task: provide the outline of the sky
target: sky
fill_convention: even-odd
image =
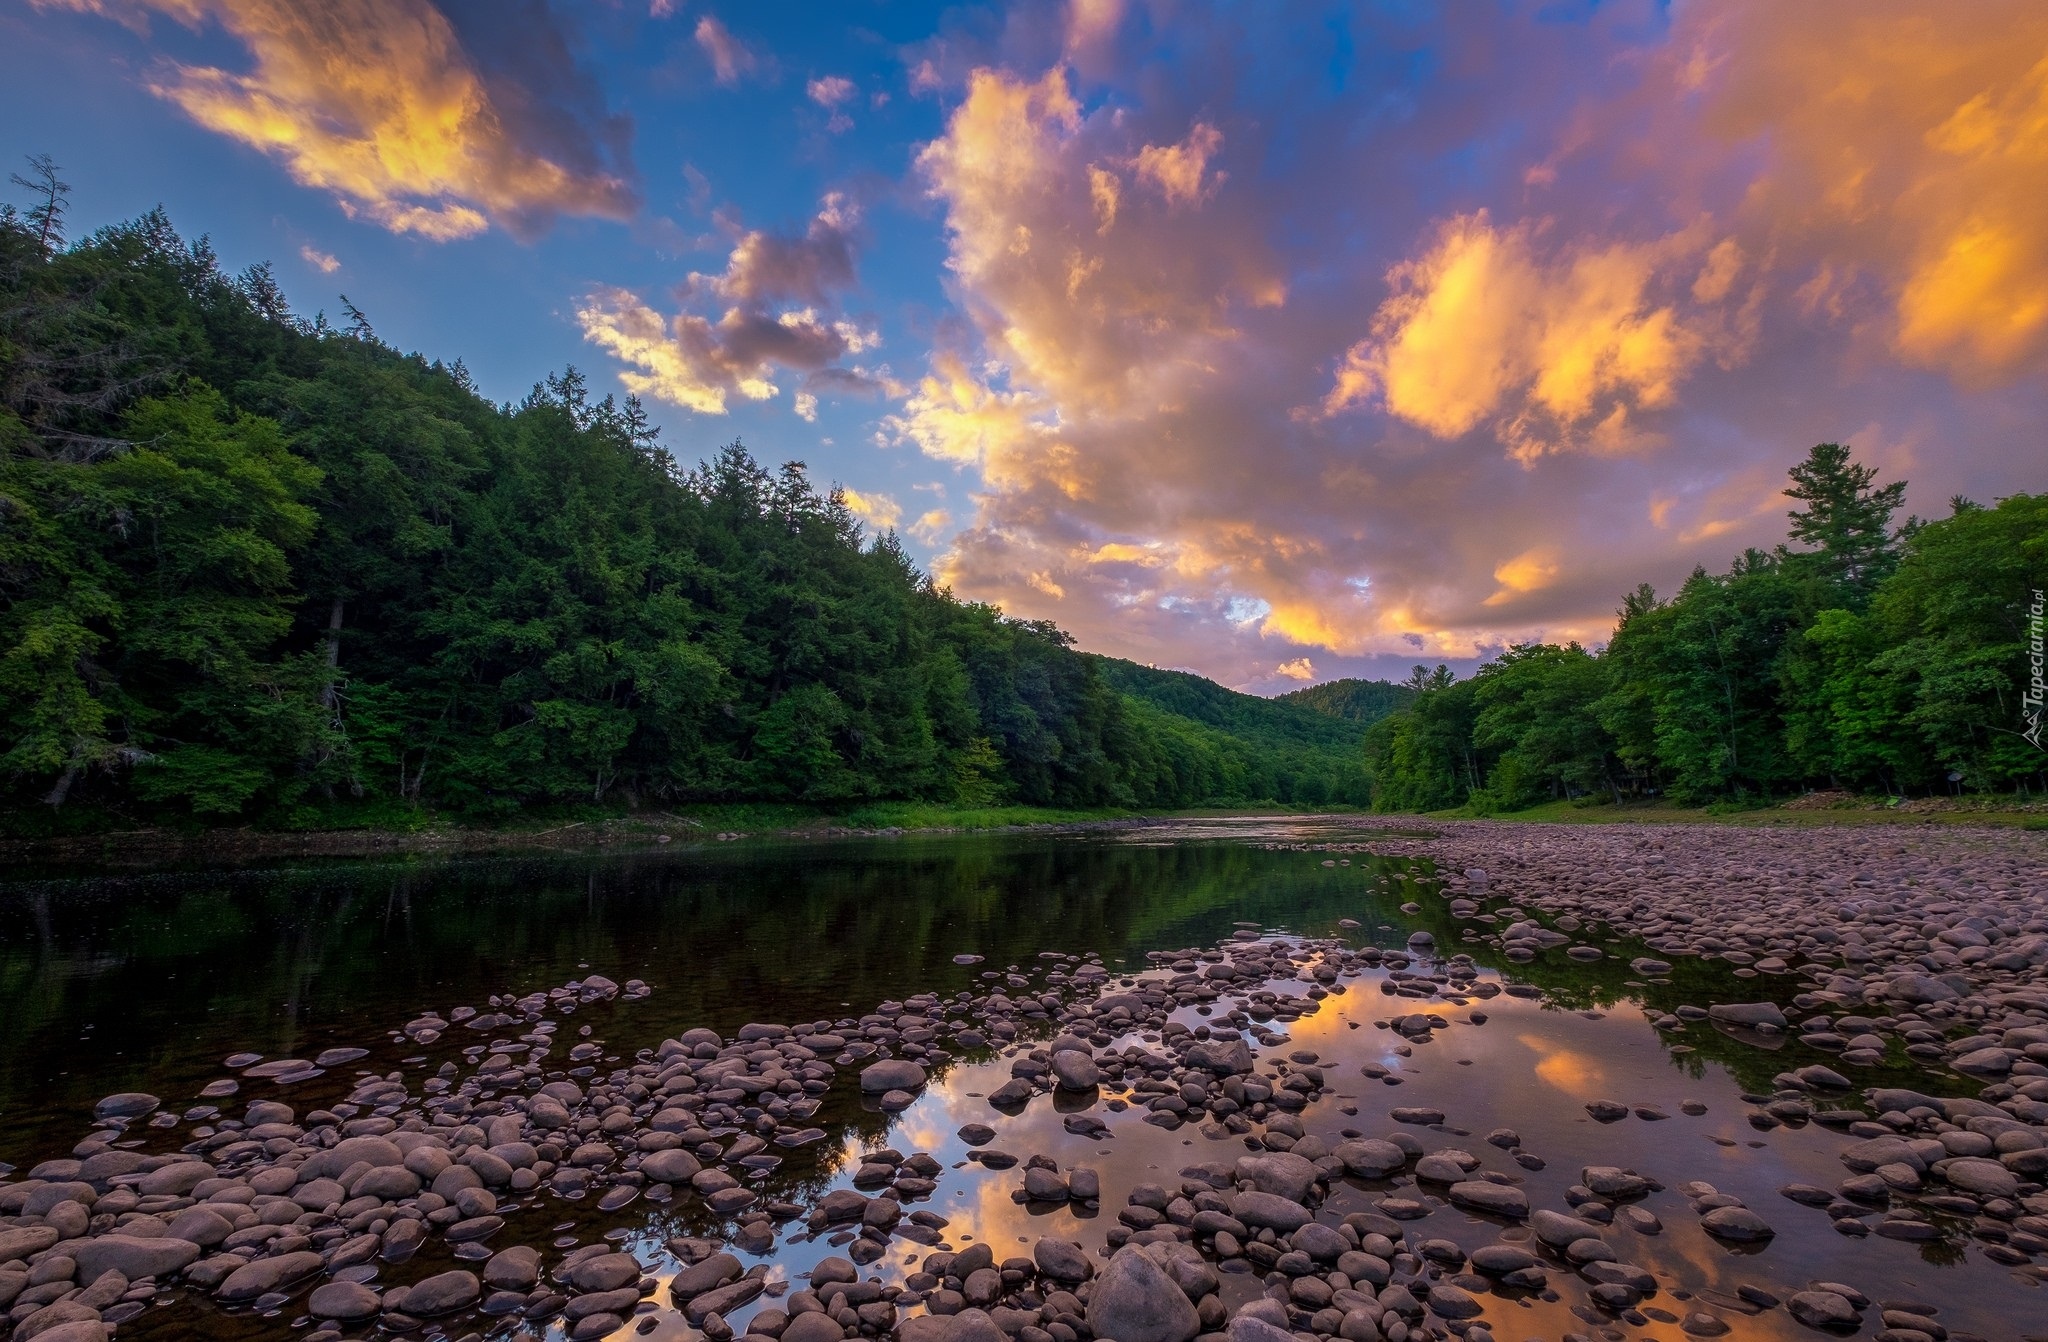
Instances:
[[[1443,662],[1464,671],[1516,641],[1605,641],[1622,594],[1784,539],[1786,470],[1818,441],[1847,442],[1923,515],[2044,487],[2048,443],[2048,7],[2035,0],[1602,3],[1069,0],[952,4],[884,0],[0,0],[0,152],[54,156],[85,228],[162,206],[233,268],[269,260],[298,311],[338,314],[345,294],[387,343],[465,365],[502,402],[571,363],[600,391],[638,395],[684,463],[737,439],[770,464],[795,458],[959,595],[1062,625],[1087,649],[1191,671],[1258,694]]]

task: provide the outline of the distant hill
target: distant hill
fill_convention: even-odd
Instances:
[[[1269,698],[1234,691],[1193,673],[1156,669],[1121,659],[1089,654],[1105,682],[1122,693],[1180,717],[1187,718],[1249,742],[1310,747],[1348,747],[1360,742],[1371,719],[1353,721],[1314,705],[1292,702],[1293,696]]]
[[[1412,701],[1416,693],[1411,687],[1381,680],[1365,680],[1352,678],[1332,681],[1277,696],[1272,702],[1291,704],[1318,714],[1367,726],[1404,708]]]
[[[1101,655],[1083,654],[1105,686],[1119,694],[1129,723],[1151,753],[1161,758],[1160,773],[1139,778],[1138,786],[1219,802],[1261,798],[1311,806],[1334,803],[1368,804],[1372,795],[1364,748],[1366,724],[1324,714],[1296,704],[1233,691],[1192,673],[1160,670]]]

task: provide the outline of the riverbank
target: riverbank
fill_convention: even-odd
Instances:
[[[607,815],[536,817],[526,825],[472,826],[427,820],[416,827],[307,830],[213,829],[185,831],[157,828],[44,838],[0,840],[0,863],[13,868],[151,869],[288,860],[570,852],[763,838],[809,839],[1131,827],[1202,818],[1332,816],[1391,826],[1478,818],[1505,822],[1580,824],[1685,824],[1814,827],[1886,825],[1987,827],[2048,830],[2048,803],[2015,804],[2004,798],[1930,798],[1899,801],[1834,794],[1809,794],[1782,804],[1739,811],[1658,803],[1559,802],[1480,818],[1463,811],[1384,815],[1346,807],[1295,807],[1271,803],[1158,810],[1004,807],[960,808],[917,802],[870,803],[841,810],[789,804],[726,804]]]
[[[798,839],[1122,827],[1201,818],[1324,815],[1362,817],[1368,813],[1346,808],[1295,808],[1266,804],[1141,811],[1116,809],[1069,810],[1026,807],[957,808],[908,802],[868,804],[842,811],[793,805],[737,804],[578,818],[544,817],[524,826],[474,826],[429,822],[414,828],[362,828],[319,830],[212,829],[185,831],[157,828],[44,838],[0,840],[0,865],[129,869],[213,865],[311,858],[359,858],[409,855],[454,856],[553,851],[567,852],[774,837]]]

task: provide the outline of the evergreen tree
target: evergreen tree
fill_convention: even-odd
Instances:
[[[1825,578],[1844,587],[1860,605],[1897,562],[1898,547],[1891,520],[1903,503],[1906,484],[1901,481],[1873,488],[1877,468],[1855,464],[1846,445],[1825,442],[1812,448],[1805,460],[1791,468],[1787,496],[1808,506],[1789,512],[1791,539],[1809,548],[1798,553]]]

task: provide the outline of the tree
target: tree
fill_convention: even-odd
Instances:
[[[9,174],[11,183],[32,193],[34,199],[24,215],[37,246],[44,255],[52,255],[64,246],[64,220],[68,209],[67,198],[73,188],[61,179],[59,167],[47,153],[28,156],[32,177],[25,177],[18,173]]]
[[[1891,519],[1903,503],[1906,484],[1902,480],[1873,489],[1877,469],[1853,463],[1848,446],[1824,442],[1811,449],[1806,459],[1789,470],[1792,485],[1784,493],[1808,507],[1789,512],[1791,539],[1808,547],[1812,563],[1821,576],[1845,588],[1860,605],[1897,563],[1898,547]]]

